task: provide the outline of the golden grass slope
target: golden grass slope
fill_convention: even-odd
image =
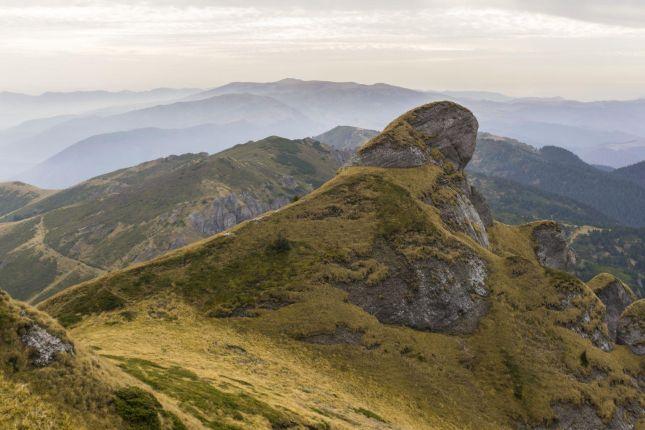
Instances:
[[[175,402],[183,413],[212,428],[268,428],[291,423],[294,428],[493,429],[554,423],[556,405],[589,405],[606,424],[621,407],[643,408],[645,400],[635,378],[643,372],[643,360],[621,345],[606,353],[592,342],[594,334],[606,335],[602,304],[587,285],[564,273],[545,269],[536,260],[531,232],[539,223],[513,227],[497,223],[490,229],[491,248],[486,250],[464,234],[451,231],[441,220],[437,208],[425,202],[450,198],[449,188],[464,174],[449,167],[428,165],[410,169],[348,168],[313,193],[284,208],[157,259],[74,287],[46,301],[41,307],[69,327],[79,341],[103,354],[132,376]],[[453,261],[476,255],[486,261],[489,310],[471,335],[450,335],[385,324],[348,300],[346,285],[379,285],[402,264],[424,261]]]

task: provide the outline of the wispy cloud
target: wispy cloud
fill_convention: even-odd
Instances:
[[[396,67],[397,62],[416,58],[428,62],[454,61],[461,67],[470,60],[474,66],[485,58],[508,62],[508,67],[517,67],[513,62],[519,55],[528,63],[527,54],[534,56],[536,67],[549,56],[556,60],[563,54],[607,57],[610,51],[623,53],[616,56],[645,67],[636,57],[641,50],[626,47],[645,46],[645,30],[621,15],[629,12],[629,4],[615,12],[611,20],[595,19],[601,7],[610,8],[609,2],[593,0],[582,5],[578,15],[569,7],[558,7],[558,1],[530,2],[521,0],[455,1],[448,7],[442,2],[432,0],[400,2],[371,1],[313,1],[309,2],[245,0],[235,1],[97,1],[74,3],[55,0],[24,2],[5,0],[0,7],[0,56],[11,62],[5,78],[20,80],[22,60],[85,58],[109,58],[122,62],[134,58],[143,62],[147,56],[160,63],[162,57],[186,58],[187,67],[200,67],[219,59],[223,68],[233,69],[237,58],[264,63],[266,70],[282,69],[282,64],[272,63],[293,59],[292,76],[309,70],[301,61],[311,61],[328,70],[332,63],[337,69],[339,60],[361,58],[366,66],[391,62],[390,70]],[[118,77],[127,84],[127,75]]]

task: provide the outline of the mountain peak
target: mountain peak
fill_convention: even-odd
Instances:
[[[443,160],[449,161],[462,170],[470,160],[474,152],[478,126],[477,119],[467,108],[453,102],[442,101],[427,104],[406,112],[388,125],[384,131],[366,143],[360,148],[354,161],[355,165],[386,167],[413,167]]]

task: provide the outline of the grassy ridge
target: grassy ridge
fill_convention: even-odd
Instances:
[[[0,257],[8,262],[0,268],[0,279],[11,280],[0,286],[17,298],[38,301],[70,285],[76,280],[89,279],[102,272],[154,257],[168,250],[193,242],[242,220],[281,206],[297,196],[302,196],[332,177],[342,161],[342,155],[315,141],[295,141],[274,137],[237,146],[212,156],[204,154],[189,154],[161,159],[101,176],[34,202],[11,214],[5,221],[18,220],[0,226]],[[13,274],[28,274],[29,278],[18,277]],[[25,250],[24,243],[31,242],[30,248]]]
[[[349,168],[303,199],[259,220],[242,223],[222,234],[146,263],[73,288],[46,301],[41,307],[73,327],[73,334],[111,355],[155,362],[165,375],[174,363],[202,377],[221,381],[225,375],[261,388],[266,405],[286,405],[297,415],[350,427],[375,428],[509,428],[521,423],[548,423],[554,418],[554,403],[591,404],[601,418],[609,420],[618,406],[642,399],[630,376],[639,373],[639,359],[622,346],[607,354],[587,340],[595,330],[603,331],[602,306],[590,289],[574,277],[539,267],[533,250],[532,231],[539,223],[513,227],[497,223],[490,231],[492,249],[483,249],[464,234],[453,232],[444,225],[436,208],[423,202],[450,198],[446,188],[459,173],[433,166],[408,169]],[[449,335],[384,324],[361,308],[350,303],[342,284],[378,285],[398,272],[401,264],[466,260],[476,255],[486,261],[489,310],[472,335]],[[588,378],[594,369],[603,369],[603,378]],[[302,392],[301,381],[316,383]],[[399,281],[415,289],[405,278]]]

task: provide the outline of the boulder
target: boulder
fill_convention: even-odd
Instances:
[[[388,125],[385,130],[362,146],[351,164],[380,167],[416,167],[431,162],[449,161],[459,169],[463,169],[470,160],[475,150],[478,123],[474,115],[467,109],[453,102],[443,101],[423,105],[404,114]]]
[[[575,256],[569,248],[568,244],[561,226],[556,222],[550,221],[546,221],[540,223],[532,229],[532,237],[534,244],[534,250],[540,264],[551,269],[562,270],[570,269],[575,263]]]
[[[32,351],[31,356],[31,361],[33,365],[40,367],[46,366],[52,363],[58,354],[63,353],[73,353],[74,351],[72,344],[64,341],[58,337],[53,335],[39,325],[34,323],[26,329],[26,333],[21,336],[21,340],[24,345]]]
[[[617,343],[627,345],[634,354],[641,355],[645,355],[645,299],[640,299],[627,307],[618,320],[616,339]]]
[[[612,275],[607,273],[601,273],[588,282],[588,285],[603,303],[606,308],[605,320],[609,334],[612,339],[616,339],[616,335],[618,323],[620,316],[626,308],[636,300],[636,296],[628,286]]]

